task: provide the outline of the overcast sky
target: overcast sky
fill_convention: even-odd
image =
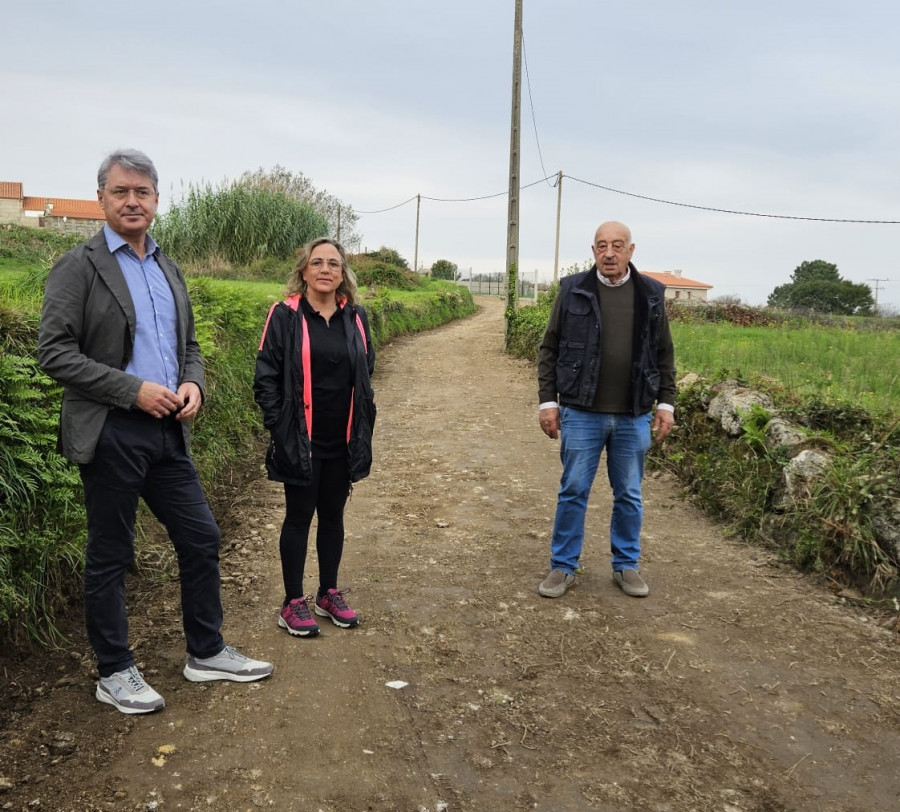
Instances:
[[[475,272],[502,271],[506,255],[514,0],[330,0],[323,2],[160,0],[153,4],[57,1],[5,5],[0,63],[0,180],[21,181],[27,195],[93,198],[98,164],[111,149],[130,145],[148,152],[160,172],[161,211],[186,184],[237,178],[243,171],[284,165],[363,213],[387,209],[421,194],[418,261],[426,266],[443,257]],[[602,220],[620,219],[632,227],[639,270],[674,271],[714,286],[710,296],[732,295],[758,305],[806,259],[834,262],[843,278],[877,287],[879,303],[900,311],[900,225],[826,222],[822,219],[900,221],[900,6],[872,0],[733,3],[716,0],[604,3],[599,0],[524,0],[521,159],[522,186],[563,170],[560,268],[588,260],[594,230]],[[553,179],[523,188],[520,197],[520,267],[549,280],[553,275],[557,198]],[[412,263],[415,248],[416,200],[386,212],[359,217],[362,248],[394,247]],[[457,199],[499,195],[479,202],[440,202],[426,198]],[[704,209],[721,209],[803,219],[728,214]]]

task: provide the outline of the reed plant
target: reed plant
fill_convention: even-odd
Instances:
[[[218,257],[234,265],[246,266],[265,258],[287,259],[306,241],[328,234],[328,220],[309,203],[294,199],[268,188],[251,188],[224,181],[218,185],[190,185],[180,199],[172,204],[168,212],[157,217],[152,232],[155,239],[176,260],[192,263]]]

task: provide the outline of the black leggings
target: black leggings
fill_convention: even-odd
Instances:
[[[317,515],[316,548],[319,567],[319,594],[337,586],[338,571],[342,556],[344,540],[343,512],[349,494],[350,484],[346,456],[333,459],[312,459],[312,480],[309,486],[285,485],[285,516],[281,531],[279,546],[286,600],[303,597],[303,577],[308,545],[308,537],[313,515]]]

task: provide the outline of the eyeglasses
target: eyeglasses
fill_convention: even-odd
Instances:
[[[152,197],[155,193],[153,189],[146,187],[131,188],[123,187],[116,187],[111,189],[106,189],[105,193],[118,200],[124,200],[133,192],[136,197],[140,200],[146,200]]]
[[[337,259],[328,259],[327,261],[321,258],[316,258],[309,261],[308,266],[316,270],[320,270],[327,266],[328,270],[336,272],[342,270],[342,262]]]

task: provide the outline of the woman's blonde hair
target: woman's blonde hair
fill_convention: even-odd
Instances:
[[[299,249],[297,262],[288,279],[285,294],[289,296],[299,293],[305,297],[307,289],[307,284],[303,276],[313,251],[319,246],[327,244],[335,247],[338,251],[341,258],[342,272],[342,280],[336,291],[336,297],[345,299],[350,306],[356,304],[357,288],[357,281],[354,273],[348,263],[344,247],[338,242],[329,238],[322,237],[309,242]]]

